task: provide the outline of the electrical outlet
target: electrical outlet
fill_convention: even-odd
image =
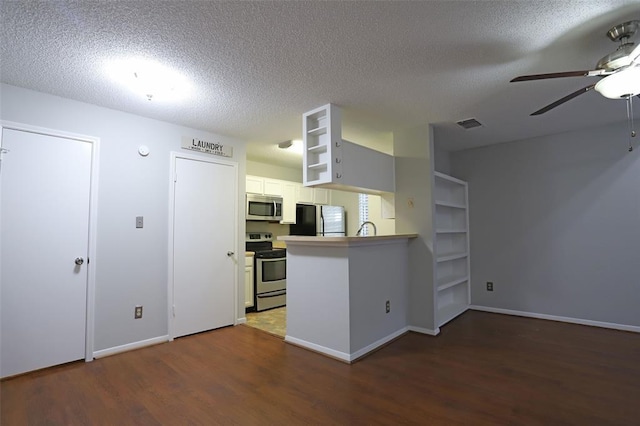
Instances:
[[[390,301],[387,300],[386,303],[385,307],[386,311],[386,313],[389,313],[390,311]]]
[[[144,221],[143,216],[137,216],[136,219],[136,228],[143,228],[144,224]]]
[[[134,315],[134,319],[138,319],[142,318],[143,314],[143,306],[141,305],[137,305],[136,307],[135,305]]]
[[[493,291],[493,282],[486,282],[486,290],[489,291]]]

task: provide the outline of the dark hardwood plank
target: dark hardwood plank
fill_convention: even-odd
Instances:
[[[640,422],[640,334],[554,322],[470,311],[445,326],[438,338],[410,333],[351,366],[288,344],[275,336],[244,326],[226,328],[86,363],[77,362],[1,381],[0,385],[1,425],[94,425],[263,424],[365,424],[494,425],[499,424],[554,425],[631,425]]]

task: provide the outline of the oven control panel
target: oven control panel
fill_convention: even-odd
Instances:
[[[253,233],[246,233],[245,238],[246,242],[259,242],[272,241],[272,233],[266,232],[259,232]]]

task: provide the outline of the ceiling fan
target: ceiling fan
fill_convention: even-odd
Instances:
[[[633,20],[613,27],[606,34],[611,41],[620,42],[620,46],[612,53],[599,60],[594,70],[572,71],[519,76],[510,81],[515,82],[568,77],[600,77],[599,81],[578,90],[532,113],[532,116],[542,114],[576,97],[593,89],[609,99],[628,99],[628,114],[633,117],[631,97],[640,95],[640,45],[636,45],[628,39],[633,36],[640,27],[640,20]]]

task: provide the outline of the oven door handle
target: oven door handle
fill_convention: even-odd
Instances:
[[[256,297],[259,298],[268,298],[281,296],[286,294],[286,290],[278,290],[280,291],[276,291],[267,293],[257,294]]]
[[[267,257],[269,258],[261,257],[256,257],[256,260],[259,262],[269,262],[284,261],[282,260],[286,259],[286,255],[284,255],[280,257]]]

